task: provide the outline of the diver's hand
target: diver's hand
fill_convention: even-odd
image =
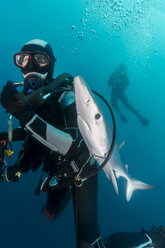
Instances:
[[[11,81],[8,81],[5,86],[4,86],[2,91],[1,94],[1,102],[2,106],[6,109],[8,109],[8,104],[9,106],[10,102],[14,100],[14,94],[15,96],[18,92],[18,91],[14,85],[15,84]]]
[[[20,106],[17,102],[17,99],[14,97],[19,93],[18,91],[14,85],[15,84],[11,81],[8,81],[5,86],[4,86],[0,96],[0,101],[2,106],[10,113],[14,116],[19,119],[19,118],[22,114],[23,110],[24,112],[24,107]]]
[[[37,89],[33,91],[31,91],[28,95],[24,95],[24,93],[23,92],[19,92],[19,93],[15,95],[15,97],[17,100],[17,104],[22,107],[34,108],[38,108],[36,107],[41,105],[45,102],[45,98],[44,100],[43,96],[45,92],[44,90],[39,88],[40,89]]]

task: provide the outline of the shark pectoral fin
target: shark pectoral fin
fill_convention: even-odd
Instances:
[[[136,189],[133,184],[131,184],[127,181],[126,193],[126,197],[127,201],[131,201],[130,200],[134,191],[135,189],[136,191]]]
[[[135,179],[131,180],[129,180],[127,181],[126,194],[126,198],[128,202],[131,199],[132,195],[135,190],[149,190],[157,188],[157,186],[153,186],[140,181]]]
[[[111,182],[114,188],[116,195],[118,195],[119,194],[118,189],[118,187],[116,179],[115,174],[109,162],[103,167],[103,169],[107,177]]]
[[[117,172],[119,171],[115,171],[116,178],[119,179],[120,175],[121,177],[120,173]]]

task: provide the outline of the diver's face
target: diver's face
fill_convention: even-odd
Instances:
[[[38,74],[45,75],[45,77],[46,77],[49,71],[49,66],[51,65],[48,65],[43,68],[39,66],[38,66],[36,62],[32,56],[30,56],[29,60],[26,67],[21,69],[22,74],[24,78],[29,75],[32,74]],[[31,51],[33,53],[34,55],[34,51]],[[31,52],[29,51],[28,51],[29,54]]]

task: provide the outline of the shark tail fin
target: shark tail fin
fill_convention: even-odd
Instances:
[[[128,202],[131,199],[132,195],[135,190],[149,190],[157,188],[157,186],[153,186],[145,183],[141,181],[134,179],[133,180],[129,180],[127,181],[126,194],[126,198]]]
[[[118,195],[119,194],[118,189],[118,187],[114,171],[113,171],[112,167],[111,167],[109,162],[103,167],[104,173],[105,171],[106,176],[111,182],[114,188],[116,195]]]

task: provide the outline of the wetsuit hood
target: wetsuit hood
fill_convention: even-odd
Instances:
[[[22,47],[21,52],[26,51],[31,52],[40,51],[38,52],[43,52],[49,55],[50,61],[50,63],[48,67],[40,69],[36,67],[32,60],[26,68],[22,69],[21,69],[24,79],[28,73],[32,72],[36,72],[44,75],[45,73],[46,75],[46,80],[47,78],[50,82],[52,80],[53,74],[54,66],[56,59],[53,53],[53,51],[51,47],[46,41],[38,39],[34,39],[28,42]]]

